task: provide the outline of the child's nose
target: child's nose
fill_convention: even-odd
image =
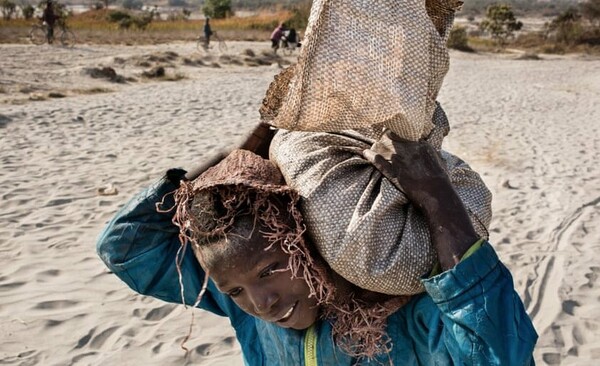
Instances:
[[[273,307],[277,302],[279,300],[279,296],[274,292],[267,289],[261,289],[256,291],[255,295],[252,298],[254,309],[257,315],[266,315],[270,313]]]

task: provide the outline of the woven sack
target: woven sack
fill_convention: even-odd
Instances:
[[[455,10],[463,3],[455,0],[379,0],[375,1],[353,0],[315,0],[312,5],[310,17],[298,63],[282,105],[278,112],[266,119],[273,125],[290,130],[313,131],[338,131],[361,128],[370,126],[387,127],[403,138],[414,140],[428,136],[433,126],[431,122],[435,107],[435,100],[448,68],[448,57],[445,41]]]
[[[331,268],[351,283],[368,290],[394,295],[411,295],[425,291],[420,280],[432,270],[438,257],[433,247],[426,220],[406,196],[362,156],[362,151],[371,147],[375,140],[354,131],[339,133],[324,133],[281,130],[276,134],[271,144],[270,158],[280,169],[289,187],[300,193],[300,207],[307,229],[307,234]],[[476,231],[482,238],[487,238],[492,215],[491,206],[491,194],[478,174],[459,158],[441,149],[441,155],[453,186],[465,206]],[[443,138],[448,131],[447,119],[441,108],[437,108],[434,117],[436,127],[427,139],[434,146],[439,149]]]

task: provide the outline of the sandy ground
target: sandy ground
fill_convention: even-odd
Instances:
[[[239,348],[226,320],[197,310],[200,325],[195,328],[188,358],[179,347],[190,323],[191,311],[135,294],[107,270],[95,254],[95,239],[106,222],[125,201],[172,166],[190,167],[220,146],[233,143],[259,119],[257,111],[266,88],[284,60],[275,60],[271,66],[246,67],[254,63],[237,54],[250,47],[258,56],[269,44],[231,43],[231,56],[241,61],[241,66],[215,55],[199,55],[192,44],[133,47],[79,46],[73,49],[0,44],[0,364],[23,365],[242,365]],[[597,258],[600,247],[600,189],[598,165],[600,146],[600,114],[596,105],[600,97],[600,61],[577,57],[558,57],[536,61],[516,60],[512,57],[453,53],[452,65],[440,98],[449,116],[453,129],[445,147],[470,162],[494,192],[494,218],[491,238],[501,257],[513,271],[516,286],[541,336],[535,355],[539,365],[595,365],[600,357],[600,265]],[[85,68],[111,67],[128,81],[123,84],[89,77]],[[142,78],[140,73],[162,63],[177,82]],[[98,196],[97,189],[111,185],[117,189],[118,196]],[[177,53],[169,59],[155,59],[169,51]],[[61,93],[65,98],[51,98],[50,93]]]

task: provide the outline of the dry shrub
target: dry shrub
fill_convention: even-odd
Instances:
[[[537,54],[533,53],[526,52],[518,57],[517,56],[517,60],[541,60],[541,59]]]
[[[475,37],[469,37],[468,40],[469,45],[475,50],[478,51],[492,52],[496,52],[498,49],[497,43],[493,40],[489,38]]]
[[[153,44],[195,39],[201,31],[204,23],[203,19],[170,21],[154,19],[150,24],[140,24],[145,31],[120,32],[118,24],[108,20],[109,14],[116,12],[111,9],[101,9],[99,10],[92,10],[70,16],[68,20],[69,28],[75,32],[79,40],[83,43],[108,44]],[[218,33],[221,38],[228,40],[256,41],[268,39],[270,32],[279,22],[288,20],[293,15],[290,11],[283,10],[275,12],[262,12],[250,17],[234,17],[226,19],[216,19],[212,21],[212,26]],[[12,19],[8,21],[1,21],[0,43],[28,42],[26,35],[28,30],[31,26],[31,22],[24,19]],[[129,20],[130,30],[135,27],[133,20]]]
[[[468,39],[466,27],[456,26],[449,32],[449,37],[446,45],[450,48],[466,52],[471,52],[475,51],[468,45]]]
[[[544,33],[540,32],[532,32],[528,33],[524,33],[518,36],[514,42],[513,46],[529,49],[535,49],[547,43],[546,37],[545,37]]]
[[[151,69],[142,73],[142,76],[146,78],[162,78],[166,76],[165,68],[161,66],[159,66]]]
[[[110,67],[94,67],[90,68],[85,68],[82,70],[84,74],[96,79],[104,79],[112,82],[119,83],[125,83],[126,79],[122,75],[118,75],[114,69]]]
[[[559,44],[555,43],[546,43],[548,44],[544,44],[539,47],[540,51],[540,52],[548,54],[563,54],[565,53],[567,48],[566,45]]]
[[[242,55],[248,56],[251,57],[255,57],[255,52],[251,49],[244,49],[246,50],[242,51]]]
[[[105,93],[113,92],[113,90],[106,88],[96,87],[92,87],[94,88],[82,89],[76,89],[71,92],[84,95],[89,95]]]
[[[66,95],[60,92],[49,92],[48,95],[49,98],[57,98],[57,99],[61,98],[65,98],[66,96]]]

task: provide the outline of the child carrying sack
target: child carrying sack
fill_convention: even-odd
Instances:
[[[431,272],[437,259],[425,219],[405,195],[364,158],[362,153],[381,137],[383,128],[388,128],[403,138],[412,140],[425,139],[440,151],[451,181],[466,208],[478,234],[487,239],[491,215],[491,194],[477,173],[456,156],[441,150],[442,141],[450,129],[446,116],[435,100],[448,66],[448,56],[444,43],[456,9],[461,3],[452,0],[400,1],[315,0],[313,6],[299,63],[281,73],[271,85],[261,108],[261,116],[264,121],[283,129],[276,134],[271,145],[270,158],[280,169],[287,184],[301,195],[300,205],[309,236],[326,262],[339,274],[352,283],[367,290],[394,295],[411,295],[424,291],[420,279]]]

